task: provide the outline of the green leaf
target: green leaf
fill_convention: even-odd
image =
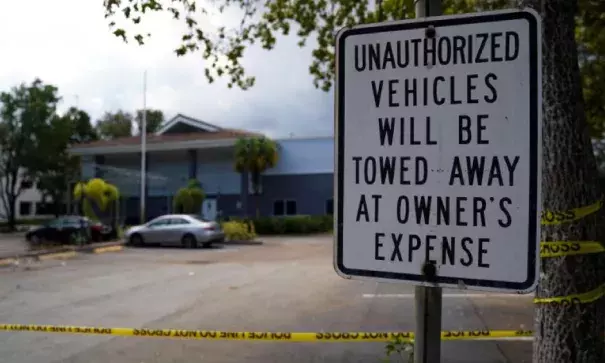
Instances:
[[[263,2],[220,0],[200,4],[189,0],[172,0],[167,2],[171,6],[163,7],[158,0],[130,1],[104,0],[105,17],[109,20],[110,28],[116,26],[118,18],[127,19],[132,18],[131,22],[138,26],[143,16],[150,13],[166,13],[186,28],[179,44],[173,45],[175,54],[180,57],[190,52],[201,51],[204,59],[228,58],[230,64],[224,68],[214,64],[204,68],[206,79],[211,83],[218,77],[226,77],[229,88],[236,86],[244,90],[254,86],[254,77],[248,75],[242,62],[246,47],[259,43],[263,49],[270,50],[275,48],[279,35],[295,36],[300,47],[313,43],[312,58],[309,68],[310,80],[315,87],[327,92],[332,89],[335,75],[334,50],[334,34],[343,27],[375,22],[380,18],[387,21],[414,17],[415,0],[383,0],[378,7],[375,2],[346,0],[268,0]],[[601,15],[605,12],[605,1],[578,0],[580,11],[577,17],[577,37],[582,55],[586,56],[582,66],[587,119],[591,126],[593,136],[600,137],[605,130],[605,82],[605,31],[605,21]],[[510,0],[442,0],[444,14],[455,14],[508,8]],[[215,30],[202,20],[215,6],[221,14],[229,8],[238,10],[242,15],[239,24],[233,28],[220,27],[214,36]],[[126,33],[122,28],[112,32],[126,42]],[[134,37],[138,44],[142,44],[142,39]],[[295,34],[291,34],[292,29],[297,29]]]
[[[134,36],[134,38],[137,42],[139,45],[143,45],[144,44],[144,40],[142,35],[140,34],[138,34]]]
[[[115,36],[120,37],[122,38],[124,42],[127,42],[126,35],[126,33],[124,29],[116,29],[113,33]]]
[[[97,121],[96,126],[98,132],[101,138],[106,139],[112,139],[132,136],[133,115],[127,112],[120,110],[114,113],[106,112],[101,119]]]
[[[188,49],[185,45],[181,45],[179,48],[175,49],[175,54],[176,52],[177,56],[182,56],[186,54],[188,50]]]

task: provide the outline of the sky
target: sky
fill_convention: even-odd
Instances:
[[[256,84],[251,90],[228,89],[224,80],[208,84],[204,75],[204,60],[199,52],[178,58],[173,51],[179,43],[183,25],[166,14],[144,18],[144,26],[151,31],[152,37],[143,48],[133,43],[126,44],[111,34],[103,11],[102,0],[29,0],[4,2],[0,18],[0,47],[3,55],[0,61],[0,90],[5,91],[23,82],[29,83],[37,77],[58,87],[63,100],[59,111],[75,106],[88,112],[95,121],[108,111],[113,112],[120,109],[131,112],[143,107],[143,73],[147,70],[147,107],[163,110],[167,119],[180,113],[223,127],[240,128],[263,133],[272,137],[299,137],[333,135],[333,95],[315,88],[308,70],[311,60],[311,47],[299,48],[295,37],[278,38],[277,47],[269,52],[256,47],[248,49],[244,61],[248,73],[256,76]],[[204,20],[212,27],[234,23],[235,17],[215,15]]]

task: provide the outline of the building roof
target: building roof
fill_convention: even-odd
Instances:
[[[164,124],[156,134],[148,134],[146,139],[147,151],[174,150],[192,148],[218,147],[233,145],[238,138],[245,136],[262,136],[262,134],[242,130],[220,127],[192,118],[179,114]],[[119,138],[108,140],[100,140],[76,145],[70,149],[71,153],[77,155],[86,155],[136,152],[140,151],[141,137],[139,135],[129,137]],[[178,124],[185,124],[196,128],[204,132],[174,133],[165,133]]]
[[[147,144],[168,143],[183,141],[204,140],[217,140],[238,138],[244,136],[260,136],[260,134],[232,129],[222,129],[221,131],[204,133],[191,133],[158,135],[148,134],[146,140]],[[141,142],[141,136],[134,136],[130,137],[119,138],[108,140],[100,140],[78,145],[73,148],[75,149],[121,146],[134,145],[139,145]]]
[[[220,131],[225,129],[220,127],[179,113],[170,120],[164,123],[159,129],[156,133],[156,135],[161,135],[165,133],[173,127],[178,124],[185,124],[194,127],[203,131],[211,132],[215,132]]]

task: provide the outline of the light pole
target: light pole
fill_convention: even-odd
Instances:
[[[140,194],[140,223],[144,225],[146,218],[145,214],[146,208],[146,172],[147,174],[146,165],[146,98],[147,72],[144,70],[143,91],[143,108],[142,113],[140,130],[141,136],[141,160],[140,187],[141,185]]]

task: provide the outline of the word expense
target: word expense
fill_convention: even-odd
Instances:
[[[465,267],[474,266],[484,268],[489,268],[490,264],[486,262],[487,247],[490,242],[490,238],[486,237],[471,238],[466,236],[460,238],[443,236],[439,236],[432,234],[421,236],[414,234],[408,234],[404,239],[404,234],[400,233],[389,233],[388,237],[386,233],[380,232],[375,233],[374,248],[374,259],[378,261],[385,261],[409,263],[419,258],[442,266],[449,265],[453,266],[459,264]],[[434,256],[435,247],[441,247],[441,255],[437,261]],[[385,246],[385,241],[387,238],[391,241],[391,246]]]

